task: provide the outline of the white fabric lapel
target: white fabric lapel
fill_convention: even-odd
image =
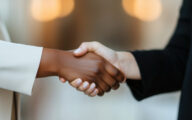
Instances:
[[[2,89],[0,89],[0,120],[11,120],[12,112],[13,96],[13,92],[11,91],[6,90]],[[5,24],[4,24],[0,22],[0,39],[7,41],[11,42],[9,41],[11,41],[7,30]]]

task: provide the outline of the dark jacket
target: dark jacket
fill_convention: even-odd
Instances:
[[[174,34],[165,49],[161,50],[140,51],[136,51],[132,52],[135,57],[140,69],[142,80],[140,81],[131,80],[127,80],[127,84],[129,85],[132,92],[134,96],[137,100],[141,100],[148,97],[158,94],[162,93],[175,91],[182,90],[182,94],[180,102],[180,106],[178,120],[192,120],[192,41],[192,0],[184,0],[180,13],[180,15],[176,29]]]

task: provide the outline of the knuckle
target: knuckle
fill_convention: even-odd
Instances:
[[[94,41],[92,42],[94,46],[98,47],[100,44],[98,41]]]
[[[125,78],[123,74],[120,74],[119,77],[119,81],[122,82],[123,82]]]
[[[107,86],[105,86],[105,91],[108,92],[109,92],[111,88]]]
[[[116,82],[117,81],[112,81],[111,86],[115,86]]]
[[[108,92],[112,91],[111,90],[111,88],[109,88],[105,91]]]
[[[113,87],[114,90],[117,90],[120,86],[119,82],[118,84],[117,82]]]
[[[83,42],[81,45],[82,47],[87,46],[88,42]]]

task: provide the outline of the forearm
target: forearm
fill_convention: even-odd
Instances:
[[[133,55],[131,54],[133,53],[127,52],[117,52],[118,62],[119,63],[117,63],[119,67],[124,73],[128,79],[130,79],[141,80],[141,76],[139,68],[137,63]]]
[[[141,82],[137,81],[128,79],[127,82],[133,92],[134,96],[139,100],[158,94],[168,92],[176,91],[181,89],[182,85],[182,81],[184,80],[185,68],[187,61],[185,54],[174,51],[166,49],[164,50],[160,50],[140,51],[136,51],[132,52],[137,62],[142,78]],[[183,60],[180,59],[182,58]]]

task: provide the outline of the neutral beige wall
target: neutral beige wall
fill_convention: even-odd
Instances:
[[[146,49],[155,48],[162,48],[166,45],[173,33],[174,32],[177,21],[178,16],[179,14],[179,10],[181,6],[182,0],[162,0],[163,9],[162,14],[159,19],[156,20],[152,22],[141,22],[141,44],[140,48]]]
[[[76,47],[83,41],[88,41],[97,40],[115,49],[125,50],[135,48],[141,49],[158,48],[162,48],[166,44],[175,28],[176,23],[181,0],[161,0],[163,4],[163,11],[162,15],[158,20],[151,22],[143,22],[127,15],[123,10],[121,6],[121,2],[116,0],[99,0],[95,1],[85,0],[84,1],[76,0],[77,4],[75,11],[69,16],[65,18],[61,18],[51,22],[43,24],[32,19],[29,10],[30,0],[0,0],[0,2],[5,2],[8,8],[4,9],[0,12],[3,13],[11,35],[12,40],[15,42],[37,45],[43,45],[49,47],[64,49],[71,49]],[[175,120],[177,112],[179,97],[178,93],[169,94],[156,96],[139,103],[135,101],[126,85],[122,85],[120,89],[107,95],[102,98],[97,97],[93,99],[91,99],[78,92],[77,92],[67,85],[64,85],[58,82],[53,82],[58,78],[45,78],[35,83],[37,84],[34,88],[34,92],[32,97],[26,96],[22,96],[22,109],[21,117],[23,114],[23,120],[35,120],[31,118],[26,115],[36,115],[35,117],[40,119],[41,118],[47,118],[45,108],[48,112],[53,113],[59,109],[57,118],[69,120],[80,120],[82,119],[87,120],[91,118],[93,120],[118,120]],[[48,98],[54,98],[56,93],[61,95],[61,97],[57,99],[50,99]],[[50,114],[49,120],[55,120],[54,114]],[[38,117],[40,116],[38,112],[42,113],[46,116]],[[44,102],[45,99],[49,99],[46,104]],[[51,101],[58,101],[56,103]],[[43,95],[47,95],[44,98]]]

